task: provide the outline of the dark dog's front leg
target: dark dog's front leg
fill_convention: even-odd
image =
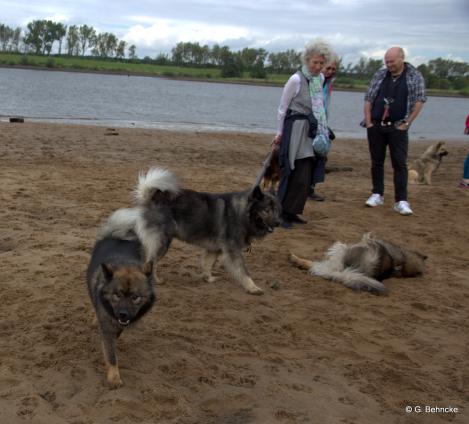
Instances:
[[[116,352],[116,347],[117,337],[119,336],[120,332],[117,334],[111,331],[102,331],[102,343],[104,358],[106,366],[107,378],[108,383],[114,388],[120,387],[123,383],[120,377]]]
[[[210,251],[205,251],[202,256],[202,276],[204,280],[210,283],[214,282],[217,279],[212,275],[212,271],[218,257],[218,253],[208,252]]]
[[[231,274],[236,281],[240,283],[247,292],[251,294],[258,295],[263,294],[263,290],[256,285],[253,281],[249,275],[246,267],[244,261],[242,254],[239,252],[226,251],[228,252],[224,252],[223,259],[226,270]]]

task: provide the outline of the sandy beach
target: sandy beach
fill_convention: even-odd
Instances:
[[[468,143],[448,143],[449,154],[434,177],[433,186],[409,186],[409,199],[415,215],[406,218],[393,212],[392,173],[389,157],[386,164],[386,199],[384,207],[369,209],[363,205],[370,191],[369,162],[366,140],[336,139],[329,160],[330,165],[353,167],[353,172],[331,172],[317,191],[327,197],[325,202],[308,202],[304,215],[309,224],[289,230],[280,229],[256,244],[245,256],[254,281],[266,291],[260,298],[246,294],[219,266],[216,271],[219,281],[210,284],[200,279],[199,249],[176,241],[159,266],[164,283],[157,287],[157,302],[148,315],[119,339],[118,356],[124,387],[111,391],[106,384],[99,336],[85,284],[85,272],[98,227],[112,210],[131,205],[131,193],[139,171],[158,164],[177,172],[186,186],[196,190],[217,192],[247,189],[252,183],[270,146],[270,135],[223,133],[189,133],[117,128],[118,135],[106,135],[106,128],[32,123],[18,124],[0,123],[0,276],[0,423],[69,424],[147,423],[206,424],[342,423],[347,424],[469,423],[469,270],[469,192],[457,188]],[[383,238],[417,249],[429,256],[426,274],[416,279],[386,279],[387,297],[355,292],[292,267],[286,258],[289,251],[313,260],[320,259],[333,241],[354,242],[369,230]],[[412,142],[409,159],[418,157],[431,141]],[[458,412],[425,412],[425,407],[459,408]],[[422,413],[406,413],[405,406],[422,407]]]

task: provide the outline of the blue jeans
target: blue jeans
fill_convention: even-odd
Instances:
[[[464,162],[464,167],[463,178],[465,179],[469,179],[469,153],[468,153]]]

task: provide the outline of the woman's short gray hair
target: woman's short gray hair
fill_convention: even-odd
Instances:
[[[301,57],[302,62],[306,64],[310,57],[315,55],[324,56],[326,63],[330,62],[330,61],[334,54],[329,44],[322,40],[314,40],[308,43],[307,43]]]
[[[328,61],[325,63],[334,63],[338,65],[340,60],[338,54],[332,51]]]

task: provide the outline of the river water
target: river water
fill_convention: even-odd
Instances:
[[[166,79],[134,76],[0,68],[0,120],[6,120],[11,116],[22,116],[29,120],[71,123],[81,123],[120,127],[135,127],[183,130],[257,132],[274,134],[276,127],[276,111],[281,94],[282,87],[274,87],[172,80]],[[411,129],[411,138],[418,139],[468,140],[463,134],[465,119],[469,111],[469,99],[444,97],[429,97],[426,105]],[[365,130],[358,125],[362,118],[363,93],[334,91],[332,99],[330,125],[338,136],[365,137]]]

